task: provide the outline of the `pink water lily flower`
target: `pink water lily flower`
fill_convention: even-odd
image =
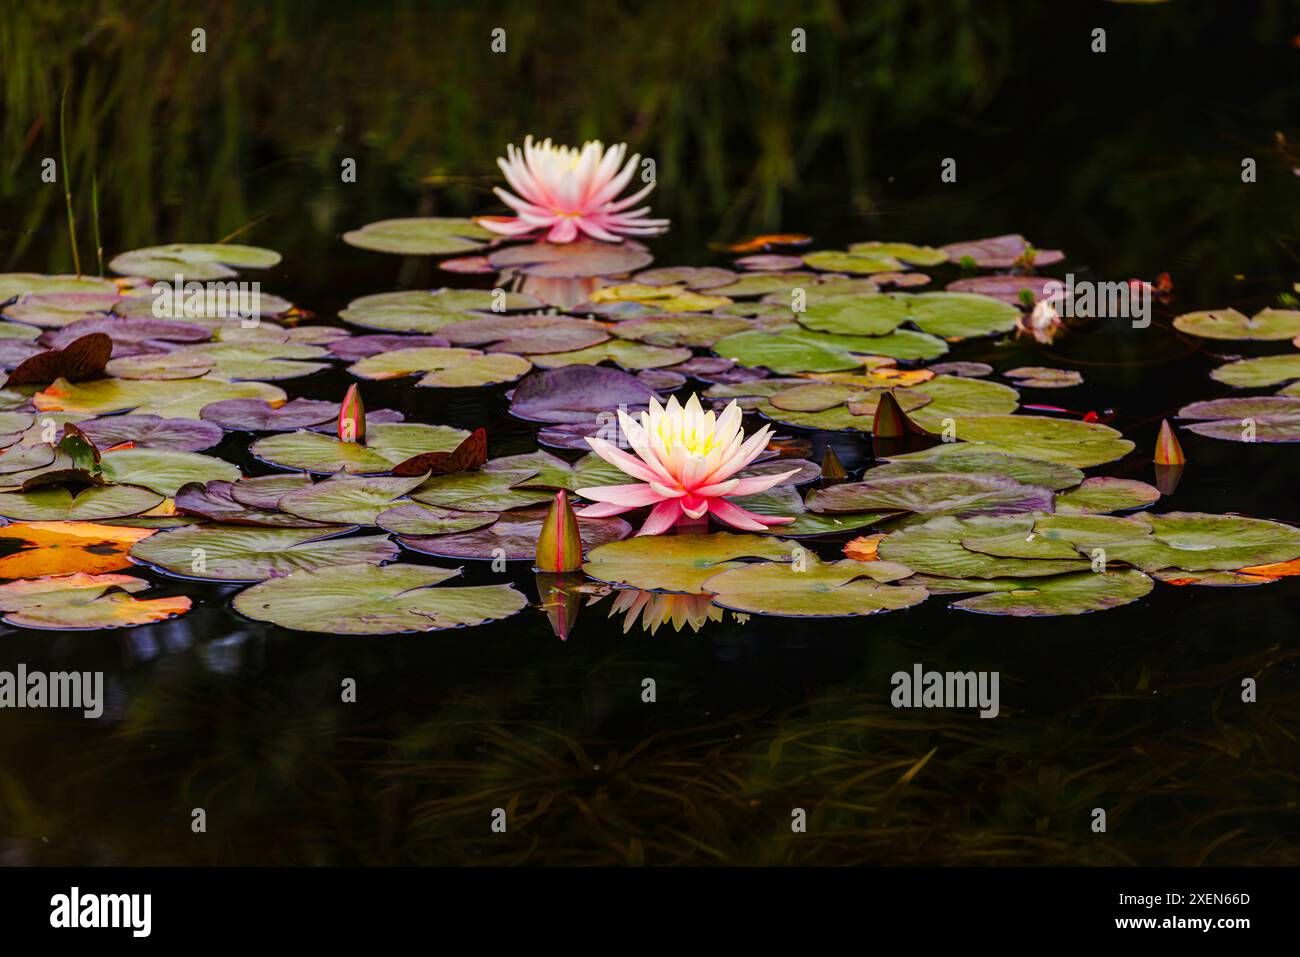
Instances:
[[[583,235],[599,241],[621,242],[624,235],[656,235],[669,225],[667,219],[648,219],[649,206],[628,211],[654,189],[654,181],[629,197],[617,199],[638,168],[639,153],[623,162],[628,147],[624,143],[605,149],[600,141],[587,141],[581,149],[553,145],[550,138],[537,145],[529,135],[522,150],[508,144],[506,157],[497,161],[514,193],[496,187],[495,193],[519,215],[515,217],[479,217],[478,222],[487,229],[506,236],[543,238],[550,243],[569,243]]]
[[[741,429],[742,411],[733,400],[720,415],[702,410],[698,397],[693,394],[684,407],[672,396],[665,407],[652,398],[647,412],[640,413],[640,423],[620,410],[619,422],[633,455],[600,438],[586,439],[595,454],[641,482],[629,484],[577,489],[578,494],[597,503],[582,510],[579,515],[590,517],[613,516],[642,506],[654,506],[638,535],[660,534],[682,520],[699,521],[710,515],[731,527],[749,531],[763,531],[768,526],[794,522],[793,518],[757,515],[728,500],[727,496],[744,496],[768,490],[792,477],[798,470],[741,478],[732,477],[764,451],[772,432],[767,425],[746,439]]]

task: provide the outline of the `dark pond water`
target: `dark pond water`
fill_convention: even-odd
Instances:
[[[339,233],[385,216],[492,212],[493,157],[526,133],[621,140],[662,157],[655,209],[676,227],[650,244],[658,264],[728,264],[709,244],[767,228],[808,232],[822,249],[869,238],[936,244],[1015,231],[1068,257],[1047,272],[1115,280],[1171,272],[1175,297],[1147,330],[1100,322],[1049,347],[989,340],[959,344],[949,358],[1079,369],[1086,385],[1025,400],[1114,413],[1137,451],[1104,473],[1147,480],[1158,422],[1187,402],[1228,393],[1207,375],[1226,356],[1280,352],[1279,344],[1207,343],[1174,334],[1171,315],[1198,308],[1268,306],[1297,280],[1299,153],[1274,138],[1299,136],[1292,4],[1142,6],[882,3],[832,16],[822,4],[650,5],[616,21],[595,2],[544,13],[525,3],[484,12],[448,7],[266,13],[253,3],[197,5],[211,31],[206,62],[187,52],[190,18],[157,11],[126,16],[17,14],[5,35],[4,271],[69,269],[61,200],[37,189],[39,159],[57,147],[57,92],[69,83],[78,177],[99,170],[108,251],[171,241],[212,242],[251,222],[239,239],[283,252],[262,285],[331,322],[349,300],[368,293],[450,284],[433,260],[405,260],[346,247]],[[4,632],[0,668],[104,670],[112,693],[105,720],[0,712],[0,860],[9,863],[1015,863],[1299,863],[1300,592],[1292,580],[1250,589],[1158,587],[1143,601],[1099,615],[1025,621],[960,613],[938,597],[905,612],[837,621],[726,618],[653,636],[605,617],[608,601],[584,610],[566,643],[535,608],[495,625],[417,636],[349,638],[292,632],[241,619],[227,607],[236,587],[198,587],[143,571],[164,593],[193,595],[195,610],[175,621],[115,633]],[[1300,523],[1295,448],[1186,436],[1189,469],[1158,510],[1230,511]],[[400,408],[410,420],[487,428],[493,456],[534,449],[534,427],[506,416],[502,387],[451,394],[386,384],[367,391],[368,406]],[[927,669],[1000,672],[1002,715],[891,709],[889,676],[920,661]],[[349,377],[333,372],[282,383],[293,395],[338,399]],[[505,576],[467,566],[472,582],[509,580],[535,598],[532,574],[522,562]],[[850,469],[869,464],[870,444],[836,435],[835,446]],[[216,452],[263,474],[235,433]],[[512,32],[512,53],[492,60],[487,34],[497,24]],[[813,42],[799,62],[783,37],[805,23]],[[958,159],[958,183],[939,182],[940,159]],[[338,182],[344,156],[358,158],[358,182]],[[1107,28],[1107,53],[1088,52],[1092,27]],[[494,807],[510,810],[509,833],[490,832]],[[791,834],[791,808],[807,809],[808,833]],[[1259,702],[1240,702],[1242,678],[1258,679]],[[358,681],[357,703],[339,704],[342,679]],[[1241,183],[1241,158],[1258,160],[1258,182]],[[191,810],[206,810],[207,833],[191,833]],[[1095,807],[1107,809],[1108,832],[1091,831]],[[641,702],[646,677],[657,680],[658,702]],[[444,57],[414,41],[435,35]]]

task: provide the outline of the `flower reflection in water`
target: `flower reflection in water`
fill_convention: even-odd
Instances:
[[[669,622],[678,633],[687,625],[697,634],[707,621],[723,621],[724,609],[713,604],[712,596],[704,594],[695,595],[664,593],[633,589],[614,589],[608,617],[623,614],[623,631],[626,635],[639,620],[643,629],[653,636],[664,623]],[[590,600],[589,606],[598,602],[605,596],[598,596]]]

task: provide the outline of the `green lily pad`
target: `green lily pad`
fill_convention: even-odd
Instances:
[[[1058,491],[1079,485],[1085,477],[1080,470],[1068,466],[1012,456],[970,444],[953,442],[942,444],[920,452],[892,457],[886,463],[871,469],[864,474],[863,480],[868,481],[911,474],[944,472],[951,473],[975,473],[1003,475],[1027,484],[1044,486]]]
[[[1218,399],[1192,403],[1179,410],[1179,418],[1213,420],[1197,422],[1184,426],[1187,430],[1211,437],[1233,441],[1277,443],[1300,442],[1300,397],[1282,396],[1278,395]]]
[[[164,572],[184,578],[218,581],[257,581],[284,576],[301,569],[315,569],[327,566],[353,565],[359,561],[375,564],[391,560],[399,554],[399,548],[385,535],[341,538],[340,532],[309,528],[258,528],[235,525],[201,525],[159,532],[134,544],[131,550],[132,558]]]
[[[970,415],[956,421],[956,439],[980,447],[1012,455],[1081,468],[1088,468],[1121,458],[1133,449],[1134,445],[1117,431],[1099,423],[1023,415]],[[918,416],[924,425],[934,418],[930,414],[932,406],[926,408],[924,417]]]
[[[789,296],[792,290],[796,288],[808,289],[817,282],[817,278],[813,273],[795,271],[797,272],[765,272],[739,276],[736,281],[726,285],[710,288],[709,293],[730,298],[737,298],[776,295]]]
[[[879,355],[900,359],[922,359],[938,357],[948,350],[942,339],[903,329],[884,336],[847,336],[818,333],[792,324],[765,331],[753,330],[721,338],[714,346],[714,353],[749,367],[764,367],[783,376],[803,372],[832,372],[863,367],[863,360],[858,356]]]
[[[675,365],[691,358],[692,352],[687,348],[671,348],[615,339],[579,350],[559,353],[535,354],[528,357],[536,367],[549,369],[572,365],[595,365],[601,362],[610,361],[627,370],[637,370],[659,368]]]
[[[438,588],[431,587],[460,574],[459,570],[420,565],[395,564],[386,566],[351,565],[302,571],[256,585],[235,596],[234,608],[245,616],[291,629],[339,635],[388,634],[431,631],[482,624],[509,617],[527,606],[527,599],[509,584]]]
[[[1300,379],[1300,353],[1296,353],[1240,360],[1223,365],[1211,372],[1211,378],[1229,385],[1241,388],[1252,388],[1272,386]]]
[[[242,398],[262,399],[277,407],[288,398],[282,389],[262,382],[231,382],[201,377],[192,379],[166,381],[105,379],[73,384],[61,379],[33,396],[33,404],[41,412],[70,412],[91,415],[103,415],[134,410],[138,414],[174,418],[198,419],[204,405],[223,400]]]
[[[196,378],[212,372],[217,363],[216,358],[201,354],[187,353],[147,353],[138,355],[132,355],[110,360],[105,367],[107,374],[116,378],[143,380],[164,380]]]
[[[793,523],[769,527],[766,533],[791,538],[810,537],[846,533],[875,525],[900,514],[894,511],[853,512],[829,514],[819,514],[809,510],[803,498],[793,486],[781,485],[765,492],[733,498],[734,503],[759,515],[796,518]]]
[[[235,481],[243,477],[238,467],[220,459],[192,452],[153,448],[129,448],[105,452],[101,460],[104,478],[113,483],[138,485],[170,497],[188,482],[205,482],[213,480]]]
[[[290,492],[311,486],[314,482],[310,475],[304,473],[276,474],[243,479],[230,485],[230,495],[234,501],[249,508],[271,511],[277,510],[279,499]]]
[[[109,262],[109,268],[120,274],[159,280],[172,280],[179,273],[187,280],[212,280],[235,277],[238,269],[252,268],[261,269],[273,267],[282,260],[279,253],[263,248],[231,244],[173,244],[139,249],[120,254]]]
[[[563,489],[574,493],[580,488],[628,483],[629,478],[625,473],[593,453],[588,453],[572,463],[543,450],[537,452],[511,456],[494,460],[491,469],[512,471],[521,470],[533,473],[523,480],[516,483],[514,487],[521,489]]]
[[[468,219],[455,218],[420,217],[391,219],[375,222],[343,234],[342,240],[351,246],[372,251],[405,255],[428,255],[439,256],[470,252],[483,249],[497,238],[492,232]]]
[[[794,564],[765,562],[741,565],[714,575],[705,581],[704,590],[714,593],[714,604],[739,612],[785,617],[811,618],[859,616],[900,609],[918,604],[928,597],[927,589],[914,585],[898,586],[885,583],[907,577],[912,572],[906,566],[887,562],[861,562],[849,559],[824,564],[815,556],[808,555]]]
[[[415,503],[407,503],[386,509],[378,514],[375,524],[386,530],[400,535],[421,536],[444,535],[470,531],[489,525],[498,520],[501,514],[494,512],[469,512],[452,509],[437,508]]]
[[[169,353],[172,360],[179,363],[198,358],[212,360],[212,378],[230,380],[276,380],[305,376],[330,367],[328,362],[298,361],[328,357],[327,351],[319,346],[290,342],[258,341],[206,343],[187,347]]]
[[[691,594],[703,594],[705,581],[713,575],[742,564],[738,559],[750,558],[792,562],[796,554],[794,544],[780,539],[719,532],[710,534],[694,534],[643,536],[604,545],[592,550],[582,569],[587,575],[598,580],[646,590]]]
[[[745,319],[723,316],[692,314],[688,315],[661,315],[629,320],[615,324],[610,331],[619,338],[638,341],[651,345],[663,347],[711,347],[719,338],[752,329],[752,324]]]
[[[1081,545],[1086,553],[1092,550],[1085,546],[1096,546],[1108,541],[1145,536],[1150,533],[1150,528],[1138,521],[1113,516],[1034,514],[1031,534],[1023,534],[1023,528],[1001,534],[991,534],[991,530],[981,529],[979,534],[962,540],[963,547],[970,551],[1001,558],[1042,559],[1078,559]]]
[[[32,491],[0,493],[0,516],[16,521],[86,521],[133,516],[155,508],[163,502],[164,496],[148,489],[130,485],[112,485],[100,487],[92,486],[75,493],[64,488],[44,488]]]
[[[518,483],[526,481],[536,474],[536,469],[519,468],[511,469],[491,464],[476,472],[462,472],[432,477],[410,495],[413,500],[436,507],[479,512],[498,512],[551,502],[553,495],[551,491],[512,487]]]
[[[48,275],[33,273],[0,273],[0,302],[4,302],[19,296],[32,295],[43,295],[59,293],[84,293],[117,295],[117,286],[109,280],[69,275]]]
[[[428,475],[412,477],[352,477],[341,473],[319,483],[287,493],[278,500],[278,506],[282,511],[315,521],[359,525],[375,525],[378,515],[421,484]]]
[[[924,332],[934,336],[963,338],[1005,332],[1014,328],[1020,313],[1016,307],[987,296],[969,293],[934,292],[918,294],[896,293],[826,299],[811,307],[799,317],[800,324],[812,330],[843,335],[880,335],[908,320]]]
[[[1190,512],[1175,512],[1158,515],[1146,513],[1132,517],[1150,527],[1152,535],[1102,544],[1108,560],[1122,562],[1149,572],[1167,568],[1178,568],[1190,571],[1219,570],[1225,571],[1289,561],[1300,556],[1300,529],[1277,522],[1240,516]]]
[[[874,252],[848,252],[832,250],[825,250],[804,255],[802,258],[805,266],[829,272],[859,274],[869,274],[899,271],[906,268],[900,260],[890,255]]]
[[[531,560],[535,558],[538,541],[550,506],[519,509],[502,513],[496,522],[478,529],[452,534],[399,536],[399,542],[408,549],[444,558],[478,560]],[[632,527],[620,518],[584,518],[578,517],[579,536],[585,551],[607,543],[624,539],[632,533]]]
[[[277,467],[320,474],[334,473],[341,469],[351,473],[376,474],[389,472],[395,465],[423,452],[451,452],[470,434],[466,431],[450,427],[411,423],[382,423],[368,427],[365,444],[346,442],[322,433],[308,430],[280,433],[260,438],[251,445],[250,452],[260,460]]]
[[[1158,489],[1141,481],[1107,477],[1091,477],[1082,482],[1079,487],[1058,494],[1055,509],[1060,514],[1098,514],[1143,508],[1159,500],[1160,494]]]
[[[1096,573],[1090,571],[1029,580],[1019,579],[997,580],[968,583],[985,593],[952,603],[951,607],[973,612],[1020,617],[1044,617],[1082,614],[1107,610],[1129,604],[1143,597],[1153,589],[1155,583],[1147,575],[1133,568]]]
[[[937,265],[948,262],[948,254],[943,250],[928,246],[919,246],[907,243],[870,241],[851,244],[848,248],[849,252],[867,255],[890,256],[909,264],[923,267]]]
[[[1019,393],[1014,389],[1001,383],[950,375],[939,375],[916,387],[932,400],[915,411],[912,417],[924,427],[939,434],[943,428],[943,419],[951,418],[957,422],[957,439],[963,438],[962,425],[969,417],[1003,415],[1009,415],[1019,407]]]
[[[808,503],[811,510],[820,513],[879,511],[911,512],[920,515],[949,515],[1004,514],[1052,509],[1053,491],[1045,486],[1023,484],[1007,476],[966,473],[934,473],[908,475],[835,485],[819,491]]]
[[[362,359],[348,368],[351,373],[365,379],[389,379],[424,373],[416,385],[422,387],[455,388],[471,387],[512,381],[531,370],[531,364],[527,359],[507,353],[485,353],[476,349],[421,347],[384,352]]]
[[[490,290],[464,289],[439,289],[435,290],[413,290],[369,295],[352,301],[338,316],[350,324],[364,328],[393,332],[431,333],[456,322],[483,318],[493,312],[494,305],[505,311],[541,308],[544,304],[534,296],[510,291],[497,298]]]
[[[880,559],[904,564],[922,574],[955,579],[1031,578],[1091,569],[1091,563],[1084,559],[1029,559],[991,556],[969,550],[963,543],[986,538],[998,538],[1015,534],[1025,539],[1034,530],[1034,516],[975,516],[967,518],[939,516],[924,523],[907,527],[891,533],[881,540],[876,552]]]
[[[1234,309],[1203,311],[1184,314],[1174,318],[1174,327],[1182,332],[1206,338],[1225,340],[1263,340],[1267,341],[1289,339],[1300,335],[1300,311],[1265,308],[1251,319]]]

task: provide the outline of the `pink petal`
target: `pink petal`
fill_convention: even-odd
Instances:
[[[697,489],[697,494],[708,495],[726,495],[741,496],[762,492],[782,483],[797,473],[799,469],[794,469],[786,472],[769,475],[752,476],[738,479],[731,479],[713,486]],[[730,484],[735,483],[734,487],[721,491],[711,491]]]
[[[654,507],[641,529],[637,532],[637,536],[660,534],[673,526],[681,516],[682,512],[679,500],[673,499],[660,502]]]
[[[632,510],[632,506],[622,506],[610,503],[601,503],[585,507],[575,512],[579,517],[602,518],[621,514]]]
[[[580,488],[575,493],[593,501],[611,503],[630,508],[652,505],[662,501],[663,497],[653,490],[649,485],[637,483],[633,484]]]
[[[794,519],[778,519],[774,521],[769,517],[757,515],[725,499],[716,498],[709,501],[709,511],[717,519],[733,527],[748,531],[765,531],[769,524],[782,524]]]

